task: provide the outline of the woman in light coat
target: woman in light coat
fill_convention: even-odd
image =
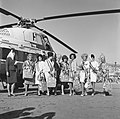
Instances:
[[[37,61],[35,65],[35,73],[36,71],[35,76],[35,84],[39,85],[38,86],[38,95],[40,96],[41,95],[41,91],[43,91],[42,87],[42,83],[44,79],[45,81],[45,77],[43,72],[44,72],[45,61],[44,63],[43,58],[43,57],[40,53],[37,57]]]

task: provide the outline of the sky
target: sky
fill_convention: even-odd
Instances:
[[[37,26],[46,30],[54,35],[73,48],[78,52],[77,56],[79,60],[82,53],[87,53],[90,55],[92,52],[98,58],[102,52],[106,56],[107,62],[112,63],[116,62],[120,64],[120,14],[111,14],[107,15],[103,15],[91,16],[79,17],[60,19],[41,22],[40,22],[36,24]],[[2,8],[6,9],[15,14],[26,18],[41,18],[49,16],[56,15],[71,13],[75,13],[89,11],[100,10],[111,9],[120,8],[120,0],[0,0],[0,6],[2,6]],[[69,56],[71,52],[63,46],[58,43],[53,39],[49,38],[52,45],[56,53],[61,54],[65,54]],[[0,18],[1,25],[9,23],[13,23],[17,21],[16,19],[10,16],[6,16],[1,14],[1,20]]]

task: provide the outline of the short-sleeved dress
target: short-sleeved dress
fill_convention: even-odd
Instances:
[[[9,76],[7,76],[7,83],[16,83],[17,81],[17,65],[14,65],[15,61],[16,60],[12,60],[12,58],[8,57],[6,60],[6,72],[9,72]]]
[[[111,84],[109,80],[109,71],[108,67],[106,63],[101,63],[99,68],[100,70],[101,75],[103,83],[103,89],[107,89],[110,85],[111,88]]]
[[[76,59],[69,61],[69,82],[73,82],[75,78],[77,75],[77,63]]]
[[[100,74],[103,79],[103,81],[107,78],[109,70],[108,71],[108,67],[106,63],[101,63],[99,66],[99,68]]]
[[[61,62],[61,68],[60,79],[61,83],[64,83],[69,82],[69,64],[64,62]]]
[[[96,82],[97,80],[97,74],[91,67],[90,70],[90,81],[92,82]],[[97,61],[94,61],[90,62],[90,64],[97,72],[98,68],[99,65]]]
[[[85,83],[85,79],[87,78],[88,75],[88,70],[89,70],[89,61],[85,61],[84,63],[82,62],[81,65],[83,65],[84,68],[83,68],[80,70],[80,82]],[[84,69],[85,68],[85,69]]]

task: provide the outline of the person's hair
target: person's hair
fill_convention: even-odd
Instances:
[[[10,57],[10,58],[15,59],[15,55],[12,54],[15,53],[15,49],[11,48],[11,51],[8,53],[7,58]]]
[[[82,60],[83,58],[84,57],[88,58],[88,54],[86,53],[85,53],[81,55]]]
[[[54,55],[53,54],[52,52],[48,52],[48,54],[47,52],[48,58]]]
[[[68,57],[65,55],[62,56],[62,60],[63,62],[65,58],[66,59],[68,60]]]
[[[29,56],[33,56],[32,55],[30,52],[27,56],[27,60],[29,57]]]
[[[13,48],[11,48],[12,52],[16,53],[14,52],[17,51]]]
[[[95,58],[95,55],[93,54],[91,54],[91,58]]]
[[[76,54],[72,53],[71,53],[69,57],[71,60],[72,54],[74,57],[75,60],[76,58]]]
[[[106,63],[106,59],[104,55],[102,55],[104,54],[100,55],[100,62]]]
[[[56,57],[54,57],[53,56],[52,61],[56,62]]]
[[[37,54],[37,63],[39,61],[39,57],[41,57],[43,61],[43,55],[41,54]]]

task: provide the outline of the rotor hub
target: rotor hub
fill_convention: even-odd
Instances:
[[[22,16],[20,21],[19,19],[18,26],[24,28],[29,28],[33,26],[35,22],[35,20],[34,19],[22,18]]]

